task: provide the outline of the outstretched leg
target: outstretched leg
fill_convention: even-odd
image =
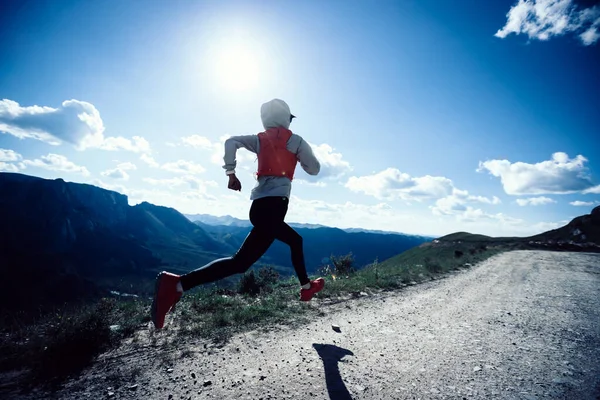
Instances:
[[[261,227],[254,227],[248,235],[237,253],[233,256],[215,260],[193,271],[181,276],[180,281],[184,291],[189,290],[199,285],[216,281],[232,275],[245,272],[263,255],[275,239],[274,233]]]

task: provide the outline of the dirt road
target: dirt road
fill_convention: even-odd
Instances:
[[[89,379],[73,398],[107,398],[109,390],[114,398],[165,399],[542,399],[600,399],[600,254],[518,251],[500,255],[470,269],[452,274],[442,279],[407,288],[397,293],[371,295],[327,308],[326,314],[305,327],[275,331],[265,334],[253,333],[239,336],[221,349],[198,346],[191,357],[173,361],[172,370],[164,368],[144,371],[128,386],[109,388],[100,380]],[[333,323],[339,326],[339,332],[331,328]]]

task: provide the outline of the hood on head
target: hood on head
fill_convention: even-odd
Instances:
[[[278,99],[274,99],[261,105],[261,117],[264,128],[267,129],[277,127],[283,127],[288,129],[291,121],[290,117],[294,117],[291,113],[289,107],[285,101]]]

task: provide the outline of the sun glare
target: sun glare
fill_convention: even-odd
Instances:
[[[247,91],[253,89],[258,85],[260,76],[259,56],[247,45],[241,44],[229,45],[222,46],[218,51],[215,58],[215,71],[219,84],[230,90],[237,91]]]

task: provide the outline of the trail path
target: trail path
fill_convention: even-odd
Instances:
[[[175,360],[170,372],[165,368],[143,369],[132,384],[139,384],[134,390],[125,386],[112,388],[113,398],[164,399],[427,399],[600,399],[600,254],[517,251],[496,256],[470,269],[451,274],[445,278],[406,288],[399,292],[366,296],[326,308],[326,314],[305,327],[239,335],[222,348],[198,346],[190,348],[191,357]],[[107,384],[91,376],[88,381],[82,380],[80,388],[72,398],[107,398]],[[339,325],[339,332],[331,328],[332,324]],[[64,393],[56,398],[71,398]]]

